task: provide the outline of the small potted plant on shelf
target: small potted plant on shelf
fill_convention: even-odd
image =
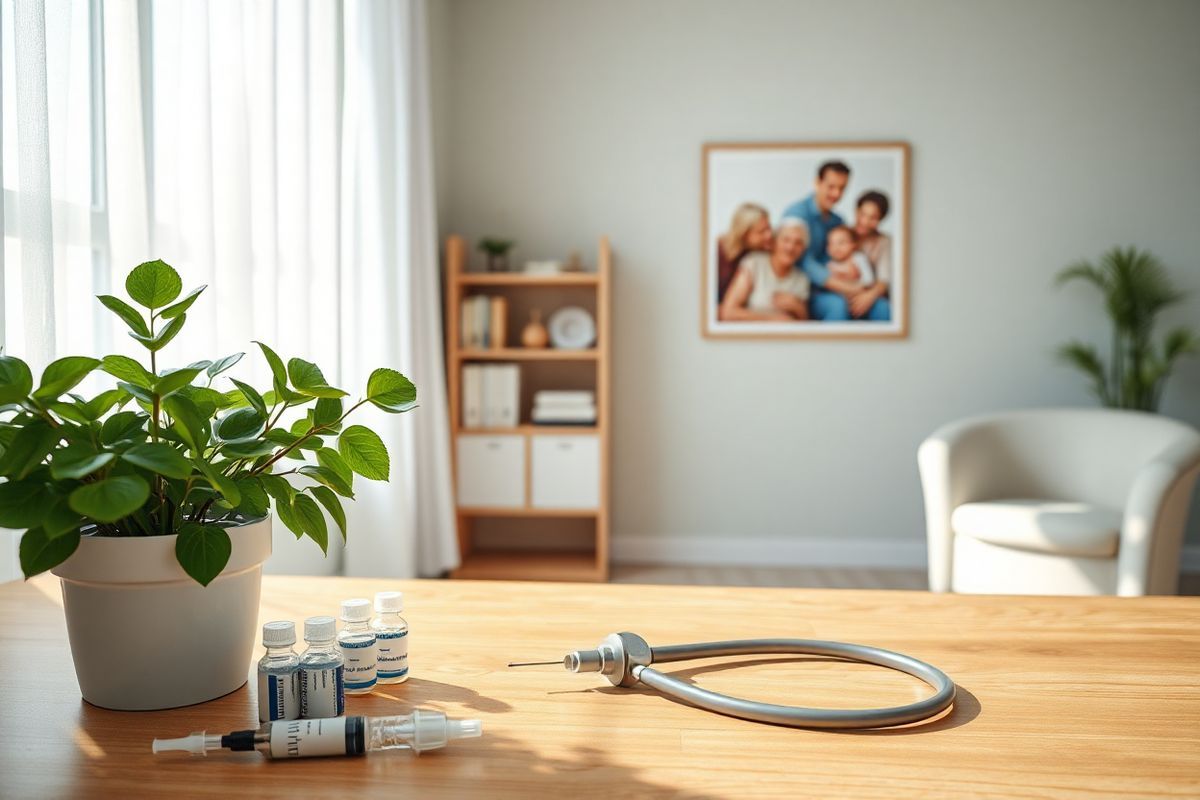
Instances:
[[[355,474],[378,481],[389,478],[389,457],[381,437],[365,426],[344,424],[348,416],[366,403],[393,414],[415,407],[416,387],[398,371],[377,368],[369,377],[364,396],[351,404],[345,391],[329,385],[318,366],[295,357],[286,363],[267,345],[256,342],[272,373],[272,388],[264,393],[237,379],[221,380],[244,354],[160,370],[159,353],[179,333],[203,286],[181,298],[181,276],[163,261],[151,261],[134,268],[126,280],[127,295],[145,312],[111,295],[98,298],[128,325],[130,335],[147,349],[149,366],[124,355],[63,357],[48,365],[36,385],[29,367],[17,357],[0,355],[0,496],[0,526],[25,529],[18,553],[26,578],[50,570],[60,577],[72,654],[83,697],[95,705],[124,710],[169,708],[214,699],[245,683],[257,625],[262,565],[271,552],[271,509],[297,537],[308,536],[325,552],[330,537],[325,514],[347,535],[342,498],[352,498]],[[71,391],[96,369],[116,379],[116,385],[88,399]]]
[[[515,244],[515,241],[490,237],[485,237],[477,244],[480,250],[487,254],[487,270],[491,272],[508,270],[507,255]]]

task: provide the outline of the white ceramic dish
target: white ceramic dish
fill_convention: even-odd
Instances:
[[[585,309],[574,306],[568,306],[559,309],[552,314],[548,322],[548,330],[552,346],[559,349],[577,350],[589,348],[596,340],[596,329],[594,319]]]

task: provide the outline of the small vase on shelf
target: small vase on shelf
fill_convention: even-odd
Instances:
[[[545,348],[549,340],[547,329],[541,322],[541,309],[532,309],[530,313],[530,321],[524,328],[521,335],[522,345],[527,348],[538,349]]]

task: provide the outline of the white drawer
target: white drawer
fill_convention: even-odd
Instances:
[[[525,437],[517,435],[490,436],[486,435],[459,435],[457,442],[457,502],[460,507],[523,507],[525,503]]]
[[[600,501],[600,450],[598,437],[594,435],[537,436],[532,439],[531,494],[531,505],[540,508],[571,509],[597,508]]]

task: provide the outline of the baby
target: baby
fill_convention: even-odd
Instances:
[[[827,251],[829,255],[827,266],[831,276],[847,282],[856,283],[863,287],[871,286],[875,281],[874,272],[866,255],[857,249],[858,237],[853,229],[844,225],[838,225],[829,231],[827,241]]]

